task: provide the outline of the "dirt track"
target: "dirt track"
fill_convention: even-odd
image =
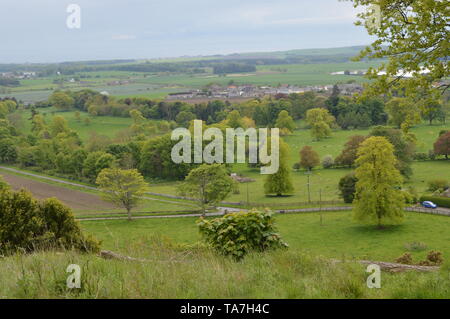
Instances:
[[[75,210],[86,210],[93,211],[101,209],[110,209],[115,207],[113,205],[102,200],[97,195],[85,193],[67,188],[49,184],[26,178],[1,172],[0,175],[2,175],[5,181],[10,184],[13,189],[17,190],[23,188],[31,192],[36,198],[43,199],[51,197],[55,197],[70,207]]]

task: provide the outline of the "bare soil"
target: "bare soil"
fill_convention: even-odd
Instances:
[[[44,199],[54,197],[58,199],[71,208],[78,211],[83,210],[89,211],[111,209],[115,207],[111,204],[102,200],[99,196],[67,188],[45,183],[30,179],[8,174],[2,172],[1,175],[4,179],[14,190],[25,189],[31,192],[37,199]]]

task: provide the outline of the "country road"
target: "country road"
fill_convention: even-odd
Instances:
[[[96,187],[89,186],[63,180],[57,178],[44,176],[32,173],[22,171],[17,169],[0,166],[1,169],[23,175],[54,182],[90,190],[99,191]],[[338,206],[334,207],[310,208],[276,210],[275,213],[285,214],[292,213],[309,213],[320,212],[343,211],[348,211],[353,208],[350,206]],[[431,209],[420,207],[408,207],[404,210],[414,212],[439,215],[450,216],[450,209],[445,208]],[[135,219],[173,218],[198,217],[202,216],[202,214],[196,213],[194,214],[172,215],[144,216],[133,217]],[[245,209],[234,208],[228,207],[215,207],[219,212],[209,213],[205,216],[220,216],[229,212],[248,211]],[[141,197],[145,199],[174,204],[180,204],[188,206],[197,206],[193,203],[190,203],[175,201],[160,199],[149,197]],[[113,220],[126,219],[126,217],[96,217],[94,218],[84,218],[78,220],[86,221]],[[160,196],[164,196],[164,194],[160,194]]]

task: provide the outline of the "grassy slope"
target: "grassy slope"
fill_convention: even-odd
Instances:
[[[432,274],[413,273],[393,274],[382,273],[382,289],[368,289],[366,285],[367,275],[365,267],[353,263],[337,264],[297,251],[282,251],[250,255],[242,262],[237,263],[229,259],[215,255],[206,249],[181,248],[153,239],[136,245],[130,249],[134,256],[145,256],[146,262],[129,262],[106,260],[90,255],[80,255],[73,252],[59,253],[50,252],[24,256],[18,255],[0,260],[0,296],[4,298],[175,298],[291,298],[295,299],[310,298],[450,298],[450,279],[448,269]],[[78,264],[81,268],[81,289],[66,289],[67,274],[66,269],[69,264]]]

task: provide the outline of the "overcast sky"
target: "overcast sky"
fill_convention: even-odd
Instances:
[[[354,26],[356,12],[350,3],[334,0],[121,0],[0,0],[0,63],[80,61],[80,60],[173,57],[188,55],[202,55],[312,48],[326,48],[368,44],[371,40],[363,28]],[[66,22],[69,15],[66,11],[69,4],[78,4],[81,8],[81,29],[67,29]]]

